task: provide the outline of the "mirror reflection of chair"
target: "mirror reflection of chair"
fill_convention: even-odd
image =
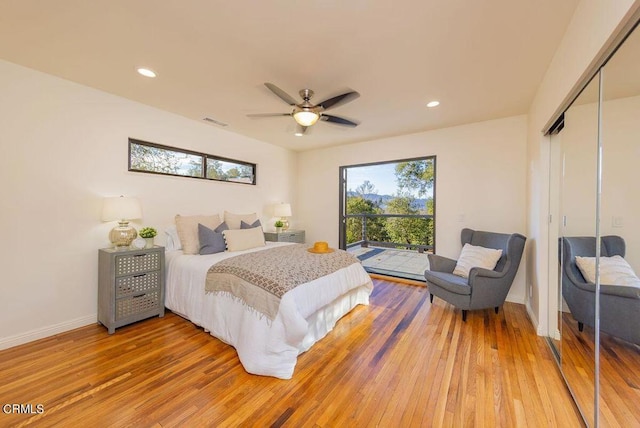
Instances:
[[[469,270],[468,278],[454,274],[459,261],[429,253],[430,269],[424,272],[431,300],[436,296],[461,309],[463,321],[466,321],[467,310],[476,310],[490,308],[494,308],[496,313],[505,300],[517,272],[524,249],[526,238],[519,233],[509,234],[479,231],[466,228],[461,231],[461,241],[464,249],[465,244],[488,249],[503,250],[493,269],[473,267]]]
[[[585,324],[593,328],[595,324],[595,283],[586,280],[576,262],[576,257],[596,257],[596,237],[563,237],[562,242],[562,294],[573,317],[578,323],[579,331],[582,331]],[[632,286],[602,283],[600,287],[600,330],[634,344],[640,344],[640,295],[640,288]],[[616,256],[624,257],[626,249],[625,240],[619,236],[611,235],[601,237],[600,253],[601,259]]]

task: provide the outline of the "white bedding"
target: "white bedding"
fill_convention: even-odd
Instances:
[[[282,296],[279,311],[273,322],[230,296],[204,292],[207,270],[216,262],[239,254],[267,249],[277,245],[289,244],[268,242],[267,246],[239,252],[227,252],[208,255],[185,255],[180,251],[170,251],[166,253],[166,264],[167,268],[165,306],[175,312],[208,331],[214,336],[236,348],[240,360],[246,371],[250,373],[288,379],[292,376],[298,356],[331,331],[337,321],[358,304],[368,304],[372,286],[371,279],[360,264],[356,263],[332,274],[301,285]]]

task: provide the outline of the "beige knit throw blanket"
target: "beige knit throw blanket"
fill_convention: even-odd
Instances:
[[[210,268],[207,274],[205,288],[206,292],[230,294],[254,310],[264,315],[273,321],[277,314],[281,297],[290,290],[301,284],[309,282],[359,262],[357,258],[345,251],[337,250],[331,253],[319,254],[307,252],[307,246],[303,244],[294,244],[243,254],[226,259],[217,263]]]

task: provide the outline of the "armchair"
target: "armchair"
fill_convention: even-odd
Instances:
[[[596,237],[565,237],[560,240],[562,244],[562,295],[570,310],[573,317],[578,323],[578,330],[582,331],[585,323],[591,327],[595,327],[595,284],[587,282],[576,264],[575,256],[592,257],[596,256]],[[640,344],[640,288],[634,287],[605,284],[600,284],[600,330],[632,343]],[[600,256],[605,257],[611,257],[617,255],[624,257],[626,249],[625,240],[619,236],[611,235],[601,237]]]
[[[517,272],[524,249],[526,238],[520,234],[505,234],[473,230],[466,228],[461,231],[461,240],[463,247],[466,243],[487,248],[502,249],[502,255],[493,270],[475,267],[470,270],[468,279],[453,274],[457,261],[452,259],[432,254],[428,254],[430,269],[424,273],[430,295],[431,303],[434,295],[461,309],[463,321],[466,321],[467,310],[484,309],[494,307],[497,314],[499,308],[504,302]]]

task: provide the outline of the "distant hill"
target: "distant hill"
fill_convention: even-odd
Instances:
[[[368,194],[364,194],[363,197],[367,200],[374,202],[378,202],[381,208],[385,210],[389,200],[396,198],[395,196],[389,195],[381,195],[370,193]],[[427,198],[420,198],[413,200],[412,207],[419,210],[425,210]],[[355,192],[348,191],[347,193],[347,197],[355,197],[360,195]]]

